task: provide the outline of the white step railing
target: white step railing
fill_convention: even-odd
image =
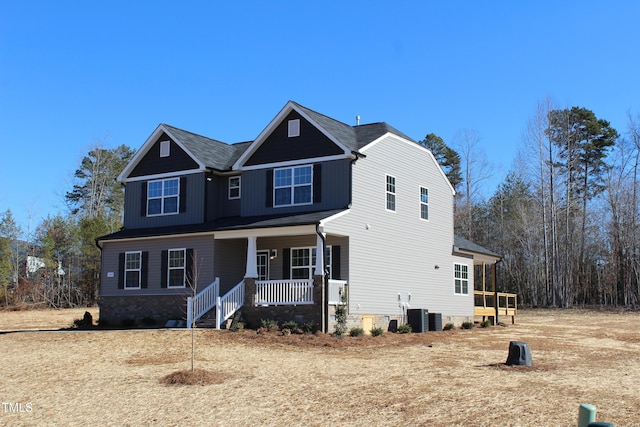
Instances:
[[[346,291],[347,281],[343,280],[338,280],[330,279],[328,282],[328,296],[327,300],[329,305],[337,305],[342,303],[340,296],[341,291],[343,295]]]
[[[216,304],[216,300],[219,295],[219,290],[220,280],[218,276],[212,283],[192,297],[187,297],[187,328],[192,328],[193,324],[197,320],[213,308]]]
[[[216,303],[216,329],[220,329],[221,324],[239,310],[244,305],[245,285],[244,280],[239,283],[222,297],[218,297]]]
[[[256,281],[256,286],[255,305],[298,305],[313,304],[313,280],[269,280],[265,281]]]

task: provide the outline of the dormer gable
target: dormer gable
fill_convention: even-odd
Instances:
[[[117,181],[124,182],[141,180],[150,177],[158,177],[174,175],[178,172],[182,174],[201,172],[209,170],[228,170],[247,144],[243,143],[231,145],[164,124],[160,124],[142,146],[119,176]]]
[[[352,156],[352,152],[333,130],[338,129],[343,133],[354,133],[353,129],[347,125],[322,116],[324,120],[319,120],[320,115],[293,102],[289,101],[279,113],[260,134],[234,164],[233,169],[247,170],[259,168],[293,164],[301,161],[310,162],[321,160],[343,159]],[[326,125],[330,119],[333,123],[334,129],[329,129]]]

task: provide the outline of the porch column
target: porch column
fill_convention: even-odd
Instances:
[[[317,233],[316,238],[317,236],[316,260],[316,264],[314,274],[316,276],[324,276],[325,267],[324,262],[325,264],[325,259],[323,239]],[[322,237],[326,237],[326,233],[322,233]]]
[[[245,278],[258,278],[257,261],[257,236],[247,236],[248,241],[247,252],[246,269]]]

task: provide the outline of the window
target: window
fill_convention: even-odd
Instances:
[[[288,120],[288,137],[298,137],[300,134],[300,120],[298,119]]]
[[[468,294],[468,266],[461,264],[455,264],[454,267],[455,294],[459,294],[466,295]]]
[[[424,187],[420,187],[420,215],[421,219],[426,220],[428,220],[428,202],[429,204],[428,195],[428,189]]]
[[[161,141],[160,144],[160,157],[169,157],[170,155],[170,141],[166,140],[168,141]]]
[[[274,171],[274,207],[285,206],[311,204],[313,193],[312,189],[313,177],[313,170],[311,165],[297,167],[276,169]]]
[[[311,248],[291,248],[291,279],[310,279],[313,277],[316,263],[316,257],[317,247]],[[328,271],[331,278],[331,246],[327,246],[325,253],[325,267]]]
[[[169,288],[174,287],[185,287],[186,255],[186,249],[170,249],[168,252],[168,278],[167,283]]]
[[[178,213],[179,205],[180,180],[176,177],[171,179],[152,181],[148,182],[147,195],[147,215],[151,216],[155,215],[172,214]]]
[[[239,199],[241,194],[241,190],[240,192],[241,186],[241,179],[238,175],[234,177],[229,177],[228,186],[228,199]]]
[[[135,252],[125,252],[125,264],[124,268],[125,272],[124,277],[124,289],[137,289],[141,288],[142,266],[142,251],[137,251]]]
[[[386,174],[386,209],[390,211],[396,211],[396,181],[395,177]]]

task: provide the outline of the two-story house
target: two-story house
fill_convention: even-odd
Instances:
[[[121,231],[97,239],[102,251],[100,318],[114,324],[127,320],[153,319],[162,324],[170,319],[192,319],[213,308],[221,322],[240,308],[245,318],[254,323],[262,319],[295,320],[300,323],[315,322],[325,331],[330,330],[335,304],[340,303],[339,290],[346,289],[350,326],[387,326],[392,319],[403,323],[406,308],[421,308],[442,314],[444,321],[459,322],[474,319],[474,256],[495,264],[499,257],[462,239],[454,240],[453,223],[454,190],[430,151],[388,124],[378,123],[351,126],[289,101],[254,141],[228,144],[162,124],[158,126],[117,179],[126,186],[124,226]],[[199,296],[188,300],[195,290]]]

